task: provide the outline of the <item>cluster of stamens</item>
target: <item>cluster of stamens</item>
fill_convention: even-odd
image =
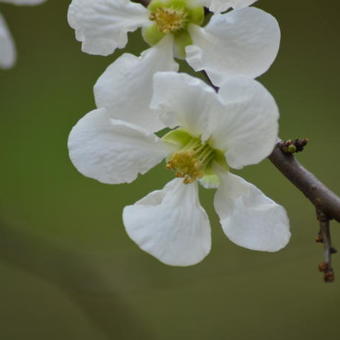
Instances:
[[[186,184],[192,183],[196,180],[204,176],[205,170],[211,163],[214,157],[215,153],[214,149],[212,149],[208,143],[202,144],[197,140],[190,141],[185,147],[172,155],[167,163],[167,168],[175,171],[175,176],[183,178],[183,182]]]
[[[165,33],[175,32],[179,31],[184,28],[187,22],[187,12],[181,9],[163,8],[158,8],[150,14],[150,20],[155,21],[156,25],[160,32]]]

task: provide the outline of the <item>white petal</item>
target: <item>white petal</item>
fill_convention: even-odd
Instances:
[[[16,60],[16,51],[13,39],[9,31],[5,21],[1,14],[0,15],[0,68],[4,68],[5,69],[9,68],[13,66]]]
[[[276,143],[278,136],[278,122],[279,114],[277,106],[274,99],[268,91],[258,81],[243,77],[230,78],[222,85],[218,96],[220,100],[224,105],[224,110],[214,112],[217,116],[211,139],[212,143],[217,149],[224,150],[228,164],[233,168],[239,169],[247,165],[259,163],[271,153]]]
[[[83,174],[104,183],[115,184],[132,182],[139,174],[143,174],[160,162],[167,154],[167,152],[160,140],[154,135],[148,133],[142,129],[125,122],[111,119],[103,108],[91,112],[84,116],[73,128],[69,136],[68,145],[70,157],[76,168]]]
[[[124,54],[108,67],[104,73],[98,80],[94,88],[97,107],[105,107],[113,118],[123,120],[142,127],[151,132],[157,131],[163,128],[164,124],[159,120],[157,115],[150,110],[150,104],[152,93],[152,84],[154,74],[159,71],[177,71],[178,67],[173,58],[173,45],[172,38],[169,36],[161,40],[159,44],[147,50],[139,57],[129,54]]]
[[[175,179],[167,184],[162,190],[155,191],[133,205],[125,207],[123,214],[123,219],[126,230],[131,239],[142,249],[166,264],[177,266],[186,266],[195,264],[201,261],[210,252],[211,246],[211,234],[209,221],[206,213],[199,203],[197,183],[189,184],[183,184],[181,179]]]
[[[252,4],[258,0],[199,0],[203,6],[210,8],[209,9],[209,10],[216,13],[219,12],[223,12],[231,8],[238,9],[250,6]]]
[[[214,203],[216,211],[219,215],[221,224],[225,233],[230,240],[236,244],[243,247],[254,250],[273,252],[281,249],[286,246],[290,239],[289,222],[285,209],[267,197],[257,188],[240,177],[227,173],[221,176],[222,183],[216,193]]]
[[[220,85],[226,77],[238,75],[242,75],[254,78],[266,72],[275,59],[279,49],[280,41],[280,28],[275,18],[262,10],[251,7],[238,10],[234,10],[225,14],[215,14],[208,25],[204,29],[193,24],[189,28],[193,42],[193,45],[186,47],[187,58],[188,63],[197,71],[205,70],[215,85]]]
[[[257,1],[258,0],[231,0],[232,6],[232,8],[237,9],[238,9],[250,6],[251,5]],[[224,1],[222,0],[216,0],[216,2],[219,1]]]
[[[178,126],[186,129],[193,135],[198,136],[202,136],[202,139],[206,139],[210,136],[209,122],[212,118],[215,111],[221,107],[216,94],[212,88],[200,80],[183,73],[180,74],[172,72],[157,73],[154,78],[154,93],[152,98],[151,107],[160,114],[160,116],[166,125],[172,128]]]
[[[46,1],[47,0],[0,0],[0,2],[9,3],[17,5],[37,5],[42,3]]]
[[[108,55],[114,52],[116,48],[123,48],[127,43],[128,37],[127,33],[133,31],[149,22],[148,17],[148,10],[141,5],[127,0],[73,0],[69,7],[68,14],[68,21],[71,27],[76,30],[76,39],[82,42],[82,50],[88,54]]]

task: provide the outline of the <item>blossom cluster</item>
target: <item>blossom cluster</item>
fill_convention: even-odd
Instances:
[[[14,64],[16,60],[16,51],[14,41],[7,26],[6,22],[0,12],[0,68],[5,68],[3,69],[11,68]],[[0,3],[6,3],[18,5],[37,5],[42,3],[47,0],[0,0]]]
[[[96,109],[86,114],[72,129],[68,142],[70,158],[77,169],[84,175],[109,184],[130,183],[163,160],[167,169],[173,171],[175,178],[162,189],[154,191],[134,204],[124,208],[123,221],[128,235],[142,249],[166,264],[181,266],[193,265],[203,260],[211,249],[211,233],[209,219],[199,200],[198,185],[216,190],[214,206],[225,234],[233,242],[248,249],[275,252],[285,247],[290,238],[289,223],[285,209],[266,196],[256,187],[230,171],[261,162],[271,153],[277,140],[279,112],[273,97],[255,78],[267,71],[276,57],[280,43],[280,28],[275,18],[262,10],[250,6],[257,0],[151,0],[147,7],[131,0],[73,0],[68,10],[68,21],[86,53],[106,56],[126,46],[129,33],[141,28],[142,38],[150,47],[138,56],[125,53],[114,61],[99,78],[94,87]],[[218,92],[200,79],[178,72],[177,59],[184,60],[196,71],[204,71]]]

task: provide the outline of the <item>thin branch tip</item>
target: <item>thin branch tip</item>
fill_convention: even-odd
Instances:
[[[282,152],[289,154],[297,153],[298,152],[302,152],[307,144],[309,143],[309,139],[307,138],[299,138],[292,140],[290,139],[285,141],[281,141],[279,142],[279,146]]]
[[[324,246],[324,260],[319,266],[319,271],[324,273],[324,280],[326,283],[335,282],[335,275],[334,270],[332,266],[332,254],[336,253],[336,249],[332,247],[331,233],[330,228],[330,218],[321,210],[317,209],[317,218],[320,224],[320,230],[319,235],[321,239]]]

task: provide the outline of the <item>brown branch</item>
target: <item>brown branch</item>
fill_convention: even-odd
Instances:
[[[317,209],[317,217],[320,223],[320,231],[318,241],[324,244],[324,261],[319,266],[319,271],[324,273],[324,282],[333,282],[335,279],[334,272],[332,266],[332,254],[336,253],[336,250],[332,246],[330,228],[330,220],[328,216],[321,211]]]
[[[329,219],[333,219],[340,222],[340,198],[320,181],[310,172],[299,163],[292,154],[283,152],[281,148],[281,142],[279,142],[274,149],[272,153],[269,157],[270,161],[279,169],[281,173],[291,181],[312,203],[317,209],[327,215]]]
[[[324,244],[324,260],[319,266],[319,270],[324,273],[324,282],[334,282],[335,278],[334,271],[332,265],[332,254],[337,252],[332,246],[330,228],[330,220],[333,219],[340,222],[340,198],[322,183],[310,172],[303,167],[294,157],[293,153],[301,151],[308,142],[308,139],[298,139],[278,143],[269,158],[274,165],[309,199],[316,208],[317,214],[317,218],[320,224],[320,231],[316,241]]]

